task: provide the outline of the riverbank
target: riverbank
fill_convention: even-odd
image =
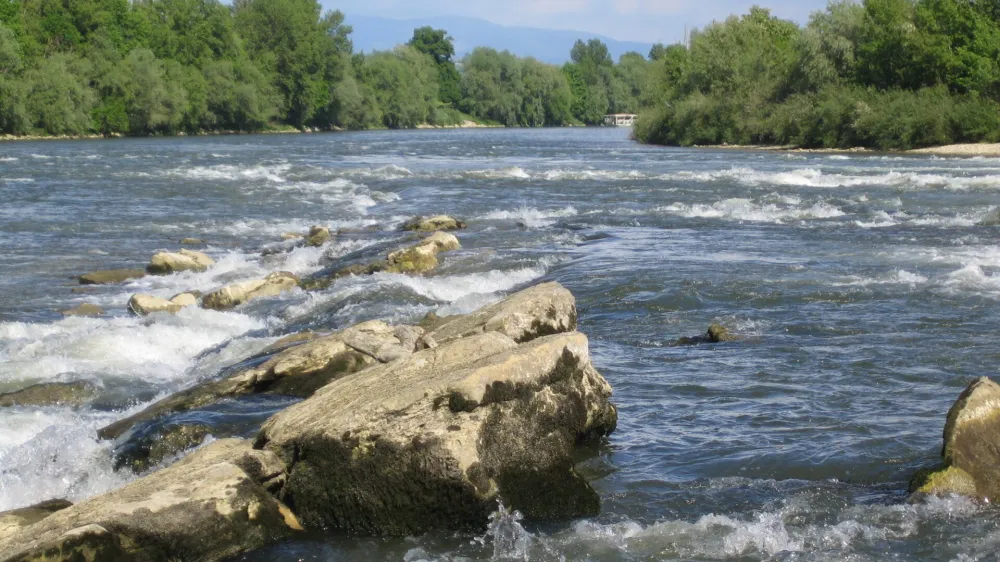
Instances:
[[[1000,143],[968,143],[960,144],[945,145],[908,150],[891,150],[881,151],[864,147],[843,148],[821,148],[815,149],[803,148],[792,145],[695,145],[694,148],[703,149],[724,150],[761,151],[772,152],[844,154],[846,153],[885,153],[931,155],[939,156],[1000,157]]]

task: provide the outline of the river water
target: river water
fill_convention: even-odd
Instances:
[[[55,497],[80,500],[124,484],[129,478],[112,470],[110,446],[95,439],[96,429],[246,357],[286,334],[306,328],[337,329],[362,320],[415,321],[431,310],[441,314],[470,311],[529,283],[555,279],[574,292],[596,366],[614,386],[620,427],[603,446],[581,453],[579,466],[603,497],[602,515],[591,519],[538,527],[500,510],[483,536],[444,534],[385,541],[322,536],[249,554],[242,560],[709,560],[991,560],[1000,545],[1000,512],[956,497],[909,503],[905,490],[912,472],[937,460],[946,411],[972,377],[993,375],[1000,358],[995,329],[1000,322],[1000,227],[980,225],[1000,204],[1000,160],[888,155],[839,155],[674,149],[636,145],[621,128],[386,132],[0,144],[0,392],[40,382],[86,380],[102,385],[101,397],[87,408],[8,408],[0,411],[0,511]],[[391,275],[342,279],[320,293],[294,292],[225,313],[188,309],[175,316],[129,318],[123,306],[135,291],[168,296],[284,270],[307,276],[336,258],[397,237],[391,230],[413,215],[442,213],[467,219],[461,251],[444,255],[442,268],[426,278]],[[203,237],[218,265],[207,272],[158,277],[74,294],[71,276],[95,269],[143,265],[156,249],[173,249],[185,236]],[[351,231],[324,248],[261,256],[286,231],[304,231],[313,223]],[[260,414],[288,404],[280,401],[218,408],[219,433],[252,434]],[[674,346],[675,339],[702,334],[711,322],[722,322],[745,339],[721,345]],[[57,310],[94,303],[110,312],[104,318],[62,318]]]

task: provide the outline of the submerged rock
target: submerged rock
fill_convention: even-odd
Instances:
[[[182,249],[177,252],[160,252],[154,255],[146,269],[147,273],[157,275],[162,275],[191,270],[192,271],[203,271],[215,264],[215,261],[204,253],[194,251],[186,249]]]
[[[949,411],[943,435],[942,466],[936,469],[920,472],[911,484],[911,490],[923,494],[958,494],[984,499],[992,503],[1000,501],[1000,386],[984,376],[970,384]]]
[[[430,232],[437,231],[443,231],[463,229],[467,227],[466,223],[446,215],[440,215],[427,218],[418,216],[404,223],[401,228],[402,231]]]
[[[598,495],[574,469],[573,450],[580,440],[613,432],[617,419],[609,385],[590,363],[586,336],[575,332],[546,336],[521,345],[500,332],[487,332],[459,339],[332,382],[310,398],[275,415],[263,427],[255,445],[277,453],[289,466],[287,481],[279,497],[295,506],[296,513],[309,528],[331,529],[361,535],[411,535],[438,529],[480,529],[499,500],[535,519],[559,519],[597,515],[600,505]]]
[[[160,427],[129,440],[115,451],[114,458],[114,467],[116,471],[126,467],[136,473],[141,473],[159,464],[165,460],[201,444],[213,429],[205,424],[173,424]]]
[[[686,345],[697,345],[711,343],[721,343],[741,341],[741,337],[730,333],[727,327],[720,324],[712,324],[708,329],[704,335],[692,337],[682,337],[675,341],[673,345],[681,346]]]
[[[97,395],[97,389],[93,384],[86,382],[70,382],[68,383],[45,383],[33,385],[20,390],[0,394],[0,407],[25,406],[51,406],[58,405],[79,407],[91,401]]]
[[[15,534],[22,529],[36,523],[57,512],[72,506],[71,502],[59,499],[42,502],[31,506],[0,513],[0,541]]]
[[[330,240],[332,236],[328,228],[320,226],[313,226],[306,237],[306,241],[309,246],[317,247],[321,246]]]
[[[412,354],[415,344],[396,337],[397,329],[379,321],[360,324],[339,332],[285,350],[264,361],[219,380],[206,382],[158,401],[141,412],[112,424],[99,431],[101,439],[116,439],[136,424],[172,413],[186,411],[215,403],[223,399],[254,394],[274,394],[306,397],[334,379],[345,376],[384,360],[391,360],[407,353],[405,345],[410,345],[408,352]]]
[[[144,277],[146,274],[145,270],[139,269],[115,269],[113,270],[107,270],[95,271],[79,276],[78,280],[81,285],[92,285],[115,284],[130,280]]]
[[[187,238],[183,238],[178,242],[182,245],[202,245],[205,243],[204,240],[198,238],[189,237]]]
[[[174,314],[178,312],[182,309],[197,304],[196,296],[192,293],[182,293],[169,300],[145,294],[137,294],[132,296],[127,304],[127,308],[130,313],[137,316],[145,316],[156,313],[163,312]]]
[[[97,305],[86,303],[88,304],[82,304],[71,309],[59,311],[64,316],[102,316],[105,312],[103,308]]]
[[[60,510],[0,540],[0,560],[88,560],[92,561],[131,560],[157,561],[180,560],[212,561],[225,559],[289,537],[301,528],[293,513],[269,493],[283,482],[285,469],[280,460],[270,452],[253,450],[246,441],[223,440],[205,447],[174,465],[133,482],[120,489]]]
[[[227,310],[258,298],[276,296],[284,292],[298,287],[299,281],[298,277],[288,272],[273,272],[263,279],[247,281],[231,285],[205,295],[202,300],[202,306],[207,309],[218,310]]]

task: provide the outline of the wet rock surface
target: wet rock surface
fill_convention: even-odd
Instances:
[[[115,269],[113,270],[106,270],[96,271],[81,275],[78,279],[81,285],[100,285],[121,283],[130,280],[141,278],[146,275],[146,271],[142,269]]]
[[[163,275],[186,271],[204,271],[216,263],[213,259],[203,253],[181,248],[178,252],[160,252],[154,255],[146,268],[147,273],[155,275]]]
[[[33,385],[20,390],[0,394],[0,407],[25,406],[51,406],[58,405],[79,407],[89,402],[97,395],[97,387],[90,382],[70,382],[66,383],[45,383]]]

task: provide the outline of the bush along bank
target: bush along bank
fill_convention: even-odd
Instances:
[[[654,77],[653,101],[642,113],[634,137],[643,142],[672,145],[790,145],[806,148],[867,148],[894,150],[958,143],[996,142],[1000,137],[1000,12],[993,3],[955,0],[865,0],[859,3],[839,0],[813,15],[805,27],[772,16],[767,10],[755,7],[743,17],[732,17],[694,33],[689,44],[667,47]]]

